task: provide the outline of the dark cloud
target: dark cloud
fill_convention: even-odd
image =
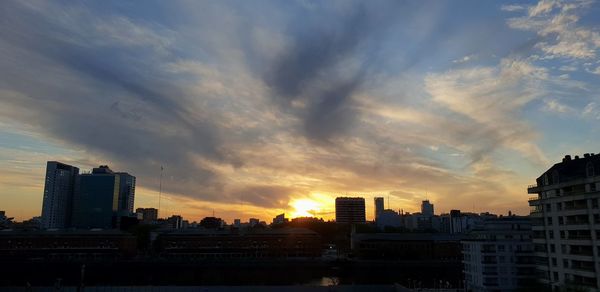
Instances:
[[[358,112],[354,108],[352,97],[359,89],[368,66],[364,54],[381,24],[374,19],[374,15],[362,5],[358,5],[348,11],[344,10],[335,17],[336,21],[327,25],[319,26],[326,21],[316,21],[300,28],[304,30],[291,32],[292,39],[288,48],[277,57],[264,76],[265,83],[271,88],[274,100],[286,110],[293,112],[303,120],[305,133],[309,139],[319,142],[329,141],[329,139],[344,133],[358,116]],[[290,110],[293,101],[299,101],[306,106],[298,111]],[[319,17],[328,18],[333,16],[326,13]]]

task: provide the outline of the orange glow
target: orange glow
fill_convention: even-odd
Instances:
[[[320,204],[312,199],[302,198],[304,199],[296,199],[289,203],[293,210],[291,213],[291,218],[302,217],[312,217],[315,213],[320,211]]]

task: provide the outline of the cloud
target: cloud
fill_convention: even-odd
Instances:
[[[543,92],[540,82],[548,79],[548,73],[546,69],[535,66],[523,60],[515,59],[503,59],[500,64],[499,68],[487,67],[480,67],[450,71],[442,74],[430,74],[425,81],[425,86],[434,101],[443,106],[470,119],[478,125],[477,129],[471,129],[472,133],[465,133],[465,135],[473,135],[479,132],[484,134],[479,138],[484,138],[485,143],[473,146],[482,148],[469,151],[474,163],[483,159],[496,148],[501,145],[520,152],[524,156],[541,165],[545,164],[547,160],[540,149],[532,142],[531,138],[536,136],[534,130],[526,123],[521,121],[517,113],[530,102],[542,96]]]
[[[541,39],[534,47],[543,52],[546,59],[562,58],[573,59],[588,59],[596,57],[597,51],[600,47],[600,34],[595,30],[578,25],[580,18],[579,13],[583,11],[591,5],[591,1],[575,1],[567,2],[542,0],[535,5],[529,7],[527,15],[520,17],[508,19],[509,26],[516,29],[535,32]]]
[[[501,10],[504,11],[510,12],[521,11],[526,9],[525,7],[521,5],[517,5],[513,4],[514,5],[505,5],[501,6]]]
[[[544,101],[544,106],[542,109],[543,111],[552,112],[563,114],[575,113],[575,110],[569,106],[561,103],[554,99],[547,99],[545,100]]]

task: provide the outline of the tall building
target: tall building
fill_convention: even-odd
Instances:
[[[512,291],[530,286],[535,278],[535,265],[533,255],[533,245],[531,241],[531,223],[528,217],[507,216],[494,219],[486,219],[481,226],[469,233],[469,237],[461,242],[462,247],[465,281],[465,288],[470,291]]]
[[[366,223],[365,206],[365,202],[364,198],[358,197],[338,197],[335,201],[336,223]]]
[[[423,202],[422,200],[421,211],[422,215],[429,217],[432,217],[434,214],[434,204],[432,204],[428,201],[430,200],[424,200]]]
[[[375,197],[374,200],[374,216],[376,222],[382,213],[384,210],[384,198],[382,197]]]
[[[533,238],[537,267],[541,281],[555,288],[566,285],[573,285],[585,287],[591,290],[600,290],[600,154],[586,154],[582,157],[576,156],[572,159],[570,155],[565,156],[561,162],[554,165],[535,180],[538,184],[528,187],[528,193],[537,195],[529,200],[531,210]]]
[[[48,161],[47,164],[43,198],[42,215],[42,228],[64,228],[69,227],[72,213],[72,202],[75,189],[76,179],[79,173],[79,169],[73,166],[54,161]]]
[[[78,187],[74,197],[73,214],[73,226],[79,228],[97,228],[110,229],[115,225],[114,218],[119,209],[119,197],[121,189],[120,184],[120,175],[116,174],[107,166],[102,166],[93,169],[92,173],[81,174],[78,178]]]
[[[128,215],[133,213],[135,194],[136,177],[129,174],[125,172],[114,173],[119,176],[120,185],[119,196],[119,205],[118,210]]]

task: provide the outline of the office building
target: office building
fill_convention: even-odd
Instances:
[[[382,197],[375,197],[374,200],[374,215],[375,221],[377,221],[384,210],[384,198]]]
[[[358,197],[338,197],[335,201],[336,222],[341,223],[352,224],[357,223],[359,224],[366,223],[365,208],[365,202],[364,198]]]
[[[135,194],[136,181],[136,177],[129,174],[125,172],[114,173],[119,176],[120,185],[119,196],[119,208],[118,206],[119,211],[126,215],[130,215],[133,213]]]
[[[75,189],[76,179],[79,173],[79,169],[73,166],[54,161],[48,161],[47,164],[43,198],[42,215],[42,227],[47,229],[54,228],[65,228],[70,226],[70,221],[72,213],[72,202]]]
[[[434,216],[434,204],[432,204],[428,201],[430,200],[424,200],[423,202],[422,200],[421,210],[421,214],[425,216],[430,217]]]
[[[142,223],[147,224],[149,224],[157,222],[158,218],[158,209],[154,208],[137,208],[136,211],[137,214],[141,214]]]
[[[576,156],[572,159],[570,155],[565,156],[561,162],[554,165],[536,179],[536,185],[528,186],[528,193],[537,195],[529,200],[529,204],[532,208],[531,212],[534,248],[537,262],[538,276],[542,282],[554,288],[561,287],[566,285],[577,286],[591,290],[600,290],[600,154],[586,154],[582,157]]]
[[[462,241],[463,264],[465,277],[465,286],[468,291],[513,291],[530,286],[535,280],[535,265],[533,255],[533,245],[531,241],[531,223],[528,217],[507,216],[494,219],[485,219],[481,227],[470,232],[468,238]]]
[[[109,229],[115,226],[114,219],[119,207],[120,183],[120,175],[115,174],[108,166],[101,166],[93,169],[92,173],[87,173],[79,175],[77,183],[78,187],[74,197],[73,214],[73,226],[77,228],[89,229],[92,228],[98,228]]]

